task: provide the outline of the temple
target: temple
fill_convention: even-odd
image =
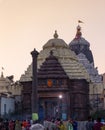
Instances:
[[[78,25],[76,35],[72,41],[68,44],[62,39],[59,38],[59,36],[55,30],[55,32],[52,39],[49,39],[45,44],[39,54],[37,58],[37,72],[38,78],[37,76],[38,82],[37,86],[38,92],[38,104],[39,116],[41,119],[48,118],[57,117],[61,118],[65,120],[69,118],[74,118],[78,120],[86,120],[89,114],[90,114],[95,111],[101,110],[103,107],[103,102],[101,99],[101,97],[103,90],[102,76],[98,74],[98,71],[96,66],[95,68],[94,62],[93,55],[90,49],[90,43],[82,37],[82,34],[80,25]],[[32,77],[33,77],[32,73],[33,69],[32,68],[32,64],[30,64],[25,72],[25,74],[21,75],[20,81],[23,87],[22,94],[23,99],[22,97],[24,115],[30,116],[31,114],[31,108],[32,104],[31,100],[32,92]],[[58,98],[61,97],[63,98]]]
[[[40,116],[44,118],[48,117],[50,118],[54,117],[58,117],[65,118],[65,120],[70,117],[75,118],[79,120],[85,120],[89,114],[89,83],[90,81],[89,76],[86,70],[83,65],[79,63],[78,59],[74,52],[70,50],[68,45],[65,42],[65,41],[59,38],[58,37],[57,31],[55,31],[54,38],[50,39],[43,47],[43,50],[41,50],[38,56],[37,63],[38,61],[38,71],[37,69],[38,75],[38,83],[39,111],[39,118]],[[22,90],[23,100],[23,107],[25,114],[30,115],[31,113],[31,98],[32,78],[32,63],[27,69],[27,71],[21,76],[20,81],[23,86],[23,92]],[[62,99],[59,98],[59,95],[62,95]]]

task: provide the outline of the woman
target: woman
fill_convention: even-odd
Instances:
[[[19,120],[16,120],[15,125],[15,130],[22,130],[22,126]]]
[[[68,121],[67,126],[67,130],[73,130],[73,123],[71,119],[69,120]]]
[[[63,122],[64,121],[60,121],[60,123],[58,127],[60,130],[66,130],[66,128]]]
[[[101,128],[103,125],[101,122],[101,118],[98,118],[97,121],[98,122],[94,124],[93,130],[101,130]]]

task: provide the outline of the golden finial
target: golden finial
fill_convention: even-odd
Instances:
[[[55,32],[53,36],[55,37],[53,38],[58,38],[57,30],[55,30]]]

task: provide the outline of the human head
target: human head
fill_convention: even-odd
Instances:
[[[38,123],[34,124],[30,127],[30,130],[44,130],[44,126]]]
[[[101,122],[101,118],[99,118],[101,117],[97,118],[97,122]]]
[[[88,121],[92,121],[92,117],[90,116],[88,116]]]

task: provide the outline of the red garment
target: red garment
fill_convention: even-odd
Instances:
[[[101,130],[101,127],[104,125],[102,123],[98,122],[94,125],[94,130]]]
[[[30,130],[31,125],[30,124],[28,121],[27,124],[26,130]]]
[[[24,120],[22,123],[22,127],[23,125],[26,129],[27,124],[26,120],[25,122]]]
[[[14,123],[15,122],[11,121],[9,123],[9,130],[14,130]]]

